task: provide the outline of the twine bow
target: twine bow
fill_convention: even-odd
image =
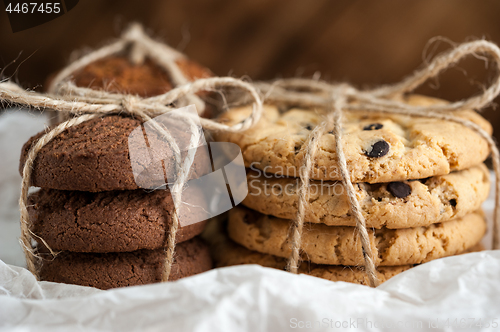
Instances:
[[[247,129],[259,120],[262,110],[262,101],[256,89],[249,83],[229,77],[205,78],[189,83],[175,64],[175,60],[182,55],[169,47],[153,40],[145,34],[139,25],[134,24],[122,35],[121,39],[85,56],[64,69],[53,81],[48,94],[41,94],[24,90],[11,82],[0,82],[0,100],[39,108],[50,108],[67,117],[73,116],[59,124],[40,138],[29,151],[23,169],[23,177],[19,202],[21,218],[21,244],[24,250],[28,269],[38,278],[37,263],[38,255],[32,247],[32,241],[36,239],[44,244],[53,255],[54,253],[46,242],[31,231],[27,207],[27,203],[33,165],[38,152],[55,137],[67,129],[94,118],[117,113],[123,113],[138,117],[145,122],[158,115],[164,114],[178,107],[195,103],[199,112],[204,108],[202,101],[194,94],[200,91],[209,91],[218,88],[236,88],[247,92],[254,101],[252,116],[233,126],[228,126],[209,119],[196,118],[205,129],[235,132]],[[167,71],[175,84],[182,84],[164,94],[148,98],[144,98],[77,87],[66,79],[75,71],[95,61],[125,50],[128,45],[132,46],[132,58],[137,60],[146,56],[151,57]],[[179,148],[167,129],[154,121],[150,122],[157,131],[164,135],[174,154],[177,178],[170,190],[175,207],[181,206],[182,198],[182,191],[187,181],[197,147],[202,134],[195,124],[193,116],[188,113],[183,118],[190,124],[191,136],[188,148],[188,155],[182,160]],[[174,209],[167,242],[165,267],[162,276],[162,281],[168,281],[173,261],[175,246],[175,239],[179,223],[178,211]],[[169,106],[176,103],[176,107]]]
[[[500,92],[500,50],[495,44],[482,40],[462,44],[434,58],[432,62],[397,84],[384,86],[371,90],[361,91],[347,84],[333,84],[307,79],[290,79],[278,80],[272,84],[264,83],[255,84],[265,95],[265,102],[302,106],[307,108],[320,107],[330,109],[324,121],[312,130],[305,142],[306,150],[303,166],[300,170],[300,184],[297,216],[292,225],[291,236],[292,253],[289,258],[287,267],[290,272],[297,273],[299,264],[301,240],[306,208],[308,203],[310,177],[319,140],[324,134],[332,130],[334,136],[341,179],[347,194],[351,212],[355,219],[357,232],[360,236],[365,267],[370,284],[373,288],[379,284],[376,272],[375,261],[365,221],[353,187],[342,145],[342,111],[372,111],[380,113],[397,114],[431,118],[455,122],[473,130],[486,140],[491,150],[494,170],[496,175],[495,188],[495,200],[493,232],[493,249],[499,249],[500,209],[500,157],[498,149],[492,137],[477,124],[454,116],[452,112],[470,109],[480,109],[490,104]],[[444,105],[416,106],[408,105],[393,98],[399,96],[414,90],[430,78],[435,77],[442,71],[453,65],[463,58],[476,53],[483,53],[492,57],[497,69],[496,77],[489,87],[477,96]]]

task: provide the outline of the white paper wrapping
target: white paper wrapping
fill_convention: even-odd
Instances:
[[[0,115],[0,259],[9,264],[21,266],[25,266],[24,257],[18,240],[20,236],[19,215],[18,201],[20,196],[21,178],[18,168],[21,151],[22,146],[31,136],[44,129],[45,125],[49,120],[38,112],[29,113],[25,111],[15,110],[9,110]]]
[[[446,258],[427,263],[400,274],[375,289],[341,282],[332,282],[305,275],[293,275],[282,271],[251,265],[216,269],[203,274],[168,283],[103,291],[91,288],[37,281],[26,269],[4,263],[23,265],[23,256],[17,241],[19,235],[17,206],[20,178],[17,172],[17,162],[21,145],[30,135],[43,128],[44,118],[31,116],[18,112],[0,116],[0,149],[3,172],[0,176],[0,191],[2,200],[0,204],[0,330],[17,331],[201,331],[326,331],[339,330],[374,331],[447,331],[500,330],[500,251],[488,251]],[[492,198],[485,205],[487,215],[491,215]]]
[[[102,291],[89,288],[43,282],[37,283],[26,270],[0,264],[0,324],[5,329],[48,331],[108,330],[121,331],[250,331],[282,331],[295,330],[330,331],[335,329],[369,331],[420,331],[424,330],[449,331],[454,323],[457,331],[479,330],[479,323],[487,330],[497,330],[500,323],[500,251],[487,251],[442,259],[419,266],[393,278],[376,289],[342,282],[332,282],[305,275],[295,275],[282,271],[251,265],[224,268],[169,283]]]

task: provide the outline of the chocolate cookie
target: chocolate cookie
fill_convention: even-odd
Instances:
[[[375,259],[374,263],[379,266],[394,266],[423,263],[434,259],[458,254],[472,247],[481,240],[486,231],[486,223],[482,211],[477,211],[460,218],[424,227],[419,227],[393,230],[385,228],[374,230],[368,229],[371,245]],[[229,212],[228,233],[231,239],[249,249],[286,258],[291,255],[291,245],[289,236],[291,221],[264,215],[245,208],[237,207]],[[364,264],[361,243],[354,227],[342,226],[327,226],[323,224],[310,224],[306,223],[303,230],[301,248],[303,259],[318,264],[355,266]]]
[[[165,93],[173,88],[172,82],[167,72],[152,60],[148,58],[141,64],[133,64],[127,57],[117,55],[98,60],[86,66],[72,75],[72,79],[77,86],[117,93],[137,95],[144,97],[149,97]],[[200,78],[207,78],[213,76],[210,70],[187,58],[181,57],[175,61],[175,62],[188,80],[193,81]]]
[[[49,189],[86,191],[93,192],[117,190],[130,190],[139,189],[134,176],[130,159],[128,139],[131,132],[141,126],[141,120],[115,115],[90,120],[68,129],[53,139],[40,150],[33,165],[32,181],[31,185]],[[164,151],[153,151],[155,153],[164,155],[164,169],[169,180],[169,175],[175,172],[173,155],[164,138],[157,135],[147,135],[149,146],[165,147]],[[208,147],[198,147],[191,170],[191,178],[197,178],[211,171]],[[41,132],[33,137],[23,146],[20,163],[20,170],[21,174],[28,151],[31,147],[45,132]],[[188,133],[182,132],[175,128],[168,128],[173,136],[189,140]],[[133,146],[137,149],[141,148]]]
[[[129,56],[122,55],[113,55],[96,61],[73,73],[71,79],[76,86],[98,90],[104,90],[110,93],[115,93],[135,95],[146,98],[162,94],[172,90],[174,87],[168,73],[160,66],[149,58],[145,58],[144,62],[135,64],[131,61]],[[175,62],[181,74],[183,74],[188,81],[193,81],[197,79],[212,77],[213,75],[210,70],[187,58],[179,53]],[[205,109],[198,109],[200,116],[209,118],[215,116],[217,107],[211,101],[213,93],[202,91],[196,94],[203,99]],[[51,116],[51,124],[56,124],[63,119],[57,116]],[[50,86],[51,82],[57,73],[55,73],[47,79],[46,86]],[[55,115],[56,112],[50,111]]]
[[[159,190],[148,192],[143,190],[106,192],[96,193],[70,191],[48,190],[43,189],[29,196],[29,211],[33,234],[44,240],[53,251],[91,252],[96,253],[119,252],[127,252],[142,249],[159,249],[165,247],[167,243],[168,234],[172,221],[173,202],[169,190]],[[176,237],[177,244],[186,241],[201,233],[207,221],[202,221],[179,228]],[[200,220],[204,214],[204,200],[200,196],[198,206],[191,205],[189,211],[181,209],[181,221]]]
[[[393,182],[447,174],[453,171],[466,169],[482,163],[490,153],[487,142],[475,132],[457,123],[421,117],[381,114],[373,112],[349,112],[344,113],[343,130],[343,149],[346,158],[348,171],[353,182],[366,182],[370,183]],[[318,108],[313,110],[293,109],[281,112],[275,106],[266,106],[259,122],[253,128],[241,133],[220,132],[215,135],[215,140],[231,142],[239,145],[242,151],[246,166],[261,170],[267,173],[299,177],[299,170],[303,165],[306,150],[304,143],[314,127],[323,120],[326,111]],[[312,165],[311,179],[324,180],[340,180],[340,171],[337,164],[334,134],[326,133],[318,142],[318,149]],[[240,122],[251,114],[251,107],[232,109],[221,116],[219,120],[229,126]],[[474,111],[454,112],[455,116],[472,121],[489,133],[493,132],[492,127],[487,121]],[[410,96],[404,101],[413,105],[430,105],[444,102],[419,96]]]
[[[354,187],[367,227],[379,228],[384,227],[396,229],[401,228],[424,226],[445,221],[464,216],[479,209],[488,196],[490,187],[489,174],[487,167],[483,164],[469,169],[455,172],[445,175],[419,180],[384,183],[378,184],[358,183]],[[271,176],[260,171],[247,171],[248,194],[243,202],[245,206],[262,213],[285,219],[292,219],[297,217],[298,191],[301,179],[295,178]],[[315,223],[323,223],[330,226],[355,226],[355,221],[351,214],[345,189],[341,182],[325,181],[311,181],[310,186],[309,205],[305,212],[305,221]]]
[[[72,78],[76,86],[90,88],[96,90],[106,90],[107,92],[136,95],[143,97],[150,97],[162,94],[172,90],[174,86],[171,79],[166,71],[152,60],[148,58],[141,64],[133,64],[128,57],[116,55],[93,62],[73,74]],[[208,69],[195,62],[181,55],[175,62],[181,72],[189,82],[198,79],[212,77],[213,73]],[[205,98],[211,94],[203,91],[196,94],[205,100],[205,110],[199,110],[201,116],[209,118],[213,116],[216,112],[216,107],[209,102],[209,98]]]
[[[132,252],[122,253],[93,254],[62,252],[52,260],[48,259],[42,261],[39,278],[43,281],[48,281],[94,287],[101,289],[107,289],[120,287],[142,285],[160,282],[165,262],[165,250],[140,250]],[[207,245],[201,239],[195,238],[176,246],[175,258],[169,280],[172,281],[207,271],[212,268],[212,263]]]

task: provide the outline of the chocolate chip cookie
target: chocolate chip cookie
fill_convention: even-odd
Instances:
[[[216,245],[211,247],[211,253],[217,267],[221,267],[248,264],[257,264],[266,267],[274,268],[282,270],[286,269],[287,260],[284,258],[267,254],[263,254],[256,251],[252,251],[226,238],[226,241],[220,242]],[[369,285],[368,276],[362,267],[356,266],[320,265],[308,262],[302,262],[299,268],[299,273],[302,273],[332,281],[341,281],[365,285]],[[377,268],[377,278],[382,283],[396,275],[410,269],[414,265],[405,265],[401,266],[381,266]],[[471,251],[479,251],[484,250],[478,245],[471,248]]]
[[[486,231],[486,224],[483,213],[479,210],[460,218],[424,227],[419,227],[393,230],[387,228],[368,230],[376,266],[395,266],[424,263],[434,259],[458,254],[472,247],[480,241]],[[237,207],[229,212],[228,233],[231,239],[248,249],[281,257],[288,258],[291,252],[291,244],[289,240],[289,236],[291,221],[261,214],[248,208]],[[314,224],[306,223],[303,229],[301,248],[302,252],[302,259],[318,264],[355,266],[364,264],[361,243],[354,227],[342,226],[327,226],[323,224]]]
[[[429,118],[382,114],[367,112],[345,112],[343,127],[343,148],[352,182],[376,183],[402,181],[410,179],[418,179],[447,174],[453,171],[466,169],[482,163],[490,153],[487,142],[475,132],[457,123]],[[273,106],[265,106],[262,117],[255,127],[240,133],[230,133],[220,132],[215,135],[216,140],[236,143],[241,147],[246,166],[251,166],[267,173],[299,177],[306,150],[304,143],[314,127],[321,122],[326,110],[317,108],[313,110],[293,109],[282,111]],[[320,138],[310,178],[320,180],[340,180],[340,173],[337,163],[334,135],[330,132]],[[220,117],[220,121],[229,125],[237,124],[250,115],[251,107],[244,107],[228,111]],[[493,132],[492,127],[487,121],[474,111],[461,111],[453,113],[455,116],[472,121],[489,133]],[[418,96],[409,96],[404,100],[410,105],[430,105],[444,102],[439,100]]]
[[[424,179],[376,184],[358,183],[354,186],[360,206],[368,227],[406,228],[411,227],[426,226],[464,216],[469,213],[476,211],[486,199],[490,190],[489,172],[486,166],[482,164],[465,170],[453,172],[446,175],[432,177]],[[298,190],[300,186],[300,179],[296,178],[272,176],[256,169],[247,171],[247,179],[249,192],[243,203],[247,207],[262,213],[285,219],[297,218]],[[351,214],[345,189],[341,182],[325,181],[310,181],[309,205],[305,212],[305,222],[322,223],[332,226],[355,226],[355,220]]]

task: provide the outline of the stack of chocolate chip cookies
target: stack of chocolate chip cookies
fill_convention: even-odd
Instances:
[[[174,208],[169,190],[143,190],[136,184],[130,160],[128,139],[131,132],[142,125],[141,120],[119,115],[111,115],[84,122],[68,129],[44,146],[38,154],[33,166],[32,186],[42,188],[29,196],[29,210],[31,229],[38,243],[37,249],[43,258],[39,267],[41,280],[90,286],[102,289],[152,283],[161,281],[166,257],[165,251]],[[172,88],[167,73],[148,59],[141,65],[131,64],[126,57],[116,56],[97,61],[73,75],[73,81],[80,86],[145,97],[166,92]],[[169,280],[174,280],[206,271],[213,268],[207,245],[197,236],[203,231],[206,222],[199,222],[177,229],[175,255]],[[188,60],[182,59],[182,68],[190,79],[209,76],[209,71]],[[33,136],[25,145],[22,152],[20,166],[22,170],[28,151],[45,132]],[[196,163],[196,156],[191,177],[203,175],[210,164]],[[181,216],[184,221],[196,216],[204,208],[201,200],[199,206],[193,206],[188,216]],[[49,254],[49,248],[56,253],[55,257]]]
[[[343,127],[343,148],[347,162],[347,166],[368,230],[379,278],[382,282],[411,267],[435,259],[478,249],[487,227],[480,206],[487,198],[490,186],[488,169],[483,163],[490,153],[487,142],[473,131],[457,123],[419,117],[379,114],[372,112],[345,112]],[[236,143],[241,147],[246,166],[249,192],[242,206],[231,210],[223,230],[211,234],[213,253],[217,266],[226,266],[240,264],[254,264],[283,269],[291,252],[291,221],[297,216],[299,176],[306,150],[304,143],[311,130],[324,119],[325,110],[281,109],[266,105],[262,118],[255,127],[243,133],[219,133],[215,140]],[[338,169],[334,134],[328,133],[320,138],[311,173],[311,180],[301,245],[301,259],[300,272],[331,280],[368,284],[368,279],[363,269],[364,262],[361,244]],[[251,111],[247,108],[238,108],[221,115],[221,121],[227,124],[235,124],[247,117]],[[488,132],[492,131],[491,125],[474,111],[459,111],[456,116],[472,121]],[[403,100],[411,105],[428,105],[444,101],[413,95]]]

